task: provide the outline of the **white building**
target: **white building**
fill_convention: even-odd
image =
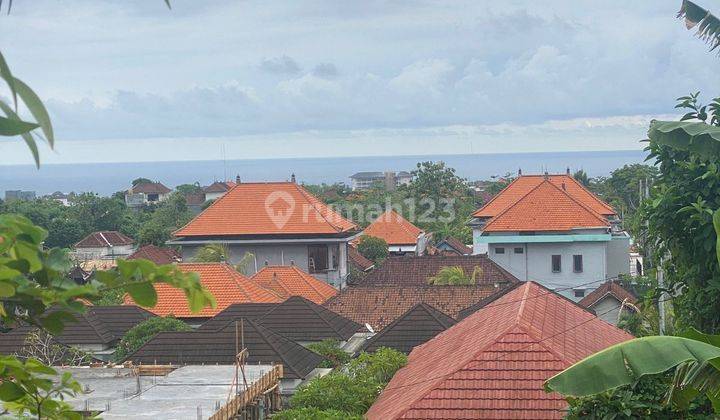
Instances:
[[[119,258],[125,258],[130,255],[135,251],[135,245],[133,239],[117,231],[98,231],[90,234],[74,245],[74,254],[75,258],[81,261],[85,260],[106,259],[113,260]]]
[[[607,280],[629,272],[629,235],[620,229],[618,217],[613,209],[586,189],[569,175],[543,175],[539,176],[520,176],[484,206],[473,214],[472,220],[474,253],[487,252],[491,259],[520,279],[536,281],[569,297],[578,300]]]
[[[128,207],[139,207],[148,204],[155,204],[163,201],[168,198],[172,190],[159,182],[141,182],[128,189],[125,193],[125,202]]]
[[[359,172],[351,176],[350,175],[352,191],[368,189],[375,185],[380,184],[384,185],[386,189],[391,190],[401,185],[409,185],[413,177],[411,173],[404,171],[398,172]]]

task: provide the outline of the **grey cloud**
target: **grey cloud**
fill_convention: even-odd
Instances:
[[[321,63],[316,65],[312,72],[315,76],[323,78],[333,78],[339,75],[338,70],[334,64],[330,63]]]
[[[294,59],[286,55],[282,55],[282,56],[265,59],[260,63],[260,68],[264,71],[269,73],[285,75],[291,75],[298,74],[301,70],[301,69]]]

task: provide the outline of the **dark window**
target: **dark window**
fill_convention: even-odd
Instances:
[[[583,272],[583,256],[581,255],[573,255],[573,268],[574,272],[579,273]]]
[[[514,253],[517,254],[523,254],[524,252],[524,248],[520,247],[515,247],[514,249]]]
[[[551,256],[552,268],[552,272],[561,272],[561,255],[553,255]]]
[[[147,197],[147,201],[153,202],[158,201],[159,201],[159,195],[157,194],[148,194]]]
[[[497,247],[496,249],[495,247],[495,253],[498,254],[504,254],[505,252],[505,248],[501,247]]]
[[[328,269],[328,245],[308,245],[308,264],[309,272],[312,273],[324,271]]]
[[[583,289],[575,289],[574,292],[574,296],[580,298],[584,297],[585,295],[585,290]]]

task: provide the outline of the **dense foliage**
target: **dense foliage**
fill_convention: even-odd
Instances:
[[[332,415],[342,412],[349,418],[361,416],[366,412],[395,373],[399,369],[407,363],[407,356],[393,349],[382,348],[374,353],[363,353],[357,358],[352,360],[341,369],[337,369],[325,376],[316,378],[299,388],[295,395],[290,400],[291,408],[307,417],[302,418],[334,418],[332,417],[323,417],[323,413],[328,411]]]
[[[389,251],[387,242],[381,238],[379,238],[367,235],[360,236],[357,247],[358,252],[366,258],[372,261],[377,265],[381,264],[388,256]]]
[[[125,334],[118,345],[113,356],[114,362],[122,362],[128,356],[134,352],[158,333],[169,331],[190,331],[192,328],[187,324],[179,320],[172,317],[153,317],[136,325]]]
[[[337,368],[342,366],[349,362],[351,358],[350,354],[349,354],[340,348],[340,344],[337,340],[331,339],[325,339],[324,341],[309,344],[307,348],[323,356],[326,359],[317,367],[326,368]]]

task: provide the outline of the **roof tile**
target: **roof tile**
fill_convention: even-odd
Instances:
[[[294,266],[265,266],[250,278],[251,280],[260,286],[275,293],[282,298],[287,298],[291,296],[301,296],[312,301],[317,304],[321,304],[337,294],[337,290],[328,284],[312,276],[293,265]]]
[[[75,244],[75,248],[101,248],[115,246],[131,245],[135,242],[133,239],[117,231],[98,231],[90,234],[77,243]]]
[[[391,209],[383,213],[370,224],[363,232],[364,235],[376,237],[383,239],[390,245],[412,245],[417,244],[418,238],[423,232],[421,229],[411,223],[396,212]]]

